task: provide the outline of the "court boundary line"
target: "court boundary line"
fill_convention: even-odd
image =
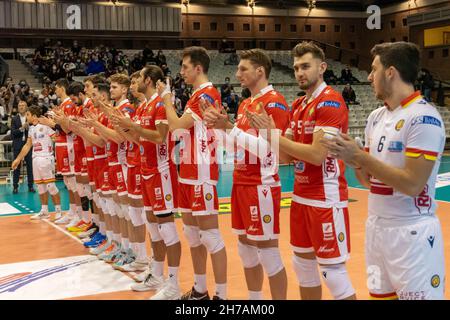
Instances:
[[[65,230],[54,224],[48,220],[47,219],[43,219],[44,223],[45,222],[54,228],[60,231],[66,235],[77,241],[79,243],[83,245],[83,242],[78,238],[73,235],[69,232]]]

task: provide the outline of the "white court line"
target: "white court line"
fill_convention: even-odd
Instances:
[[[51,226],[65,234],[75,240],[81,244],[83,244],[83,242],[78,238],[73,235],[69,232],[57,226],[46,219],[44,219],[42,220]]]

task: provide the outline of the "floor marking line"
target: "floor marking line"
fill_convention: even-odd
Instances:
[[[78,238],[73,235],[69,232],[57,226],[46,219],[43,219],[44,223],[45,222],[56,229],[67,235],[75,240],[81,244],[83,244],[83,242]]]

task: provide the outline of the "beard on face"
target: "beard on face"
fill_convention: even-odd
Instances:
[[[304,90],[308,90],[309,88],[313,87],[317,84],[318,80],[319,79],[314,79],[316,80],[310,80],[312,81],[307,80],[303,80],[307,82],[303,84],[301,84],[299,85],[300,89]]]

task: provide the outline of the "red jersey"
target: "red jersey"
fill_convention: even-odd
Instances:
[[[140,166],[141,162],[140,154],[139,149],[139,145],[128,140],[127,145],[127,165],[131,167],[138,166]],[[133,122],[134,122],[138,123],[145,108],[147,103],[144,101],[137,108],[133,118],[132,117]]]
[[[124,142],[119,145],[112,140],[108,140],[106,144],[106,148],[108,159],[109,165],[114,165],[119,163],[124,164],[126,163],[126,142]],[[127,98],[118,104],[116,108],[121,111],[125,114],[128,114],[132,119],[135,111],[133,107],[129,102]],[[108,123],[107,128],[113,129],[113,125],[109,120]]]
[[[69,97],[67,97],[60,105],[59,107],[63,112],[65,116],[69,116],[73,115],[75,111],[74,111],[76,107]],[[55,142],[58,144],[59,143],[67,143],[67,137],[66,133],[62,130],[57,130]]]
[[[161,173],[169,169],[169,167],[173,165],[173,163],[170,157],[175,143],[170,138],[170,131],[166,137],[166,141],[160,144],[155,144],[141,137],[140,140],[141,144],[140,148],[141,158],[141,174],[144,176],[149,176],[157,173]],[[140,124],[144,129],[153,130],[153,131],[157,130],[156,125],[163,123],[168,125],[165,108],[161,98],[156,94],[154,94],[147,103],[140,119]]]
[[[212,184],[217,184],[219,175],[218,164],[216,160],[216,145],[215,136],[212,130],[208,130],[202,121],[202,115],[200,105],[201,98],[207,100],[214,106],[216,101],[221,105],[221,96],[217,89],[213,86],[210,81],[201,85],[192,95],[185,107],[185,113],[191,114],[195,122],[193,127],[189,129],[189,136],[180,136],[180,177],[179,181],[185,184],[198,185],[208,182]]]
[[[305,102],[305,96],[294,101],[291,113],[291,129],[286,133],[292,135],[294,141],[306,144],[312,144],[313,140],[313,133],[321,129],[326,132],[337,134],[338,132],[347,133],[348,127],[348,109],[341,95],[323,82],[313,94],[309,102]],[[345,178],[345,166],[343,161],[328,156],[323,163],[319,166],[314,165],[303,161],[296,161],[295,166],[295,175],[293,200],[303,204],[318,207],[331,207],[336,206],[347,207],[348,195],[347,182]]]
[[[107,157],[106,152],[106,146],[102,147],[101,147],[94,145],[93,144],[92,148],[94,159],[100,159],[105,158]],[[109,121],[108,120],[107,116],[102,112],[101,113],[100,111],[98,120],[102,125],[107,126]],[[94,133],[97,134],[99,133],[94,130]]]
[[[82,106],[81,107],[81,112],[80,116],[82,117],[84,116],[84,112],[87,111],[91,112],[96,113],[96,109],[93,104],[91,100],[92,99],[86,98],[84,101]],[[88,143],[85,143],[85,149],[86,157],[89,159],[93,159],[94,157],[93,148],[92,144]]]
[[[280,180],[278,174],[278,160],[275,153],[268,150],[264,158],[260,159],[257,155],[251,153],[240,146],[235,146],[235,162],[233,178],[233,183],[237,185],[271,185],[275,186],[280,185]],[[284,133],[289,126],[289,110],[285,98],[270,85],[269,85],[254,97],[245,99],[239,107],[237,117],[236,126],[243,131],[247,132],[256,136],[258,135],[258,130],[250,127],[250,124],[245,114],[246,110],[253,112],[259,112],[259,108],[263,107],[267,114],[273,117],[276,127]]]

